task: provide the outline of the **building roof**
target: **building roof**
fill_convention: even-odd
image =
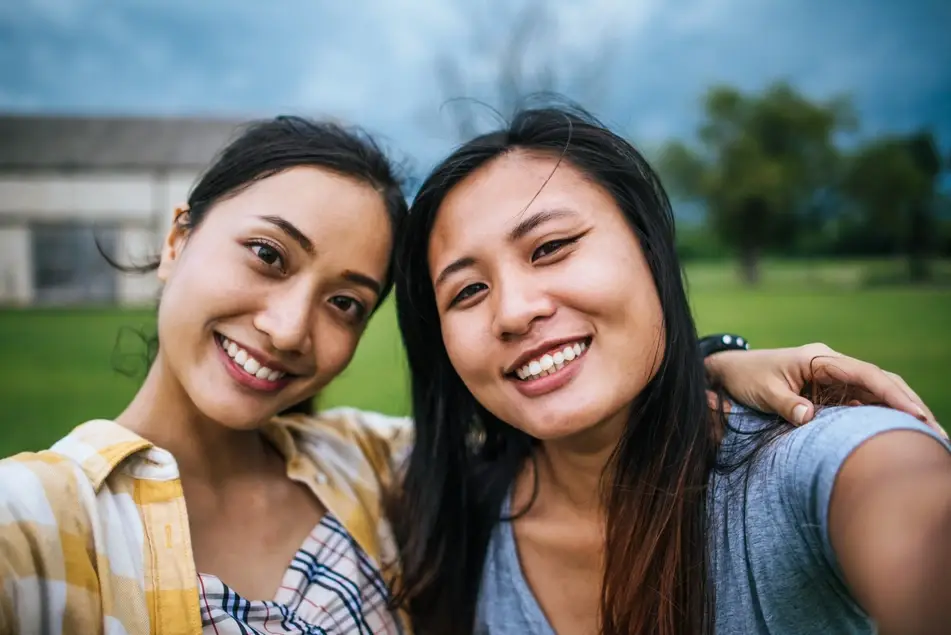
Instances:
[[[237,134],[237,128],[245,122],[238,120],[187,118],[85,117],[0,114],[0,171],[66,169],[64,170],[201,169]]]

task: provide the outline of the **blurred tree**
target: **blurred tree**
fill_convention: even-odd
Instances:
[[[833,196],[838,176],[839,156],[832,138],[836,132],[853,128],[855,120],[849,100],[840,97],[823,103],[810,101],[785,83],[776,83],[760,94],[747,95],[729,86],[714,87],[707,92],[704,103],[704,119],[698,131],[699,143],[692,147],[679,142],[668,143],[661,156],[661,168],[675,195],[685,199],[702,202],[707,208],[709,222],[722,241],[738,252],[745,281],[752,283],[759,281],[758,261],[763,250],[793,240],[805,220],[818,218]]]
[[[561,93],[593,110],[608,90],[609,73],[618,41],[617,36],[605,31],[599,35],[600,45],[587,54],[578,56],[563,47],[562,28],[555,13],[545,0],[531,0],[520,7],[514,3],[489,9],[479,2],[468,6],[469,36],[448,51],[442,51],[435,61],[435,77],[444,98],[443,111],[454,134],[465,142],[481,132],[487,117],[495,128],[501,119],[509,117],[532,95],[550,96]],[[430,128],[435,122],[428,108],[421,124]]]
[[[929,261],[937,228],[936,215],[938,179],[943,169],[942,160],[932,135],[928,132],[920,132],[906,137],[893,136],[874,139],[859,149],[851,159],[843,184],[844,190],[859,207],[867,224],[890,238],[893,248],[907,257],[910,278],[915,282],[930,278]]]

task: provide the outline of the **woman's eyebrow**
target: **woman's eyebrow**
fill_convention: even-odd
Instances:
[[[259,218],[277,227],[294,240],[309,254],[314,254],[315,250],[313,242],[298,228],[291,222],[279,216],[267,215],[263,216],[259,216]]]
[[[434,288],[438,287],[448,277],[453,274],[466,268],[474,266],[477,262],[475,258],[467,256],[453,261],[442,270],[437,277],[434,283]]]
[[[541,225],[553,220],[576,215],[576,213],[571,210],[560,208],[554,209],[544,209],[534,213],[520,221],[509,233],[509,240],[514,242],[522,238],[530,232]]]
[[[375,295],[380,296],[382,285],[376,280],[368,275],[353,271],[348,270],[343,273],[343,278],[354,284],[364,287],[372,291]]]

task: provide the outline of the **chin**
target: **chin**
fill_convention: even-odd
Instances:
[[[207,418],[226,428],[239,431],[246,431],[260,428],[275,415],[271,408],[264,409],[259,407],[264,404],[258,404],[258,408],[241,400],[230,399],[225,395],[219,395],[217,399],[199,399],[194,401],[200,412]]]
[[[588,399],[570,398],[566,396],[544,406],[539,403],[531,404],[514,412],[510,410],[500,419],[541,441],[552,441],[581,436],[602,428],[606,422],[617,421],[617,416],[627,410],[621,406],[617,408],[611,407],[611,400],[594,396]]]
[[[598,423],[598,419],[585,412],[572,411],[564,412],[550,412],[540,416],[538,412],[530,416],[516,416],[507,420],[514,422],[510,425],[541,441],[547,441],[568,438],[585,432],[596,427]]]

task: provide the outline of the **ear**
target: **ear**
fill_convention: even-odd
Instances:
[[[183,250],[192,226],[189,208],[185,205],[176,206],[172,225],[163,244],[159,266],[157,272],[159,280],[163,283],[167,282]]]

